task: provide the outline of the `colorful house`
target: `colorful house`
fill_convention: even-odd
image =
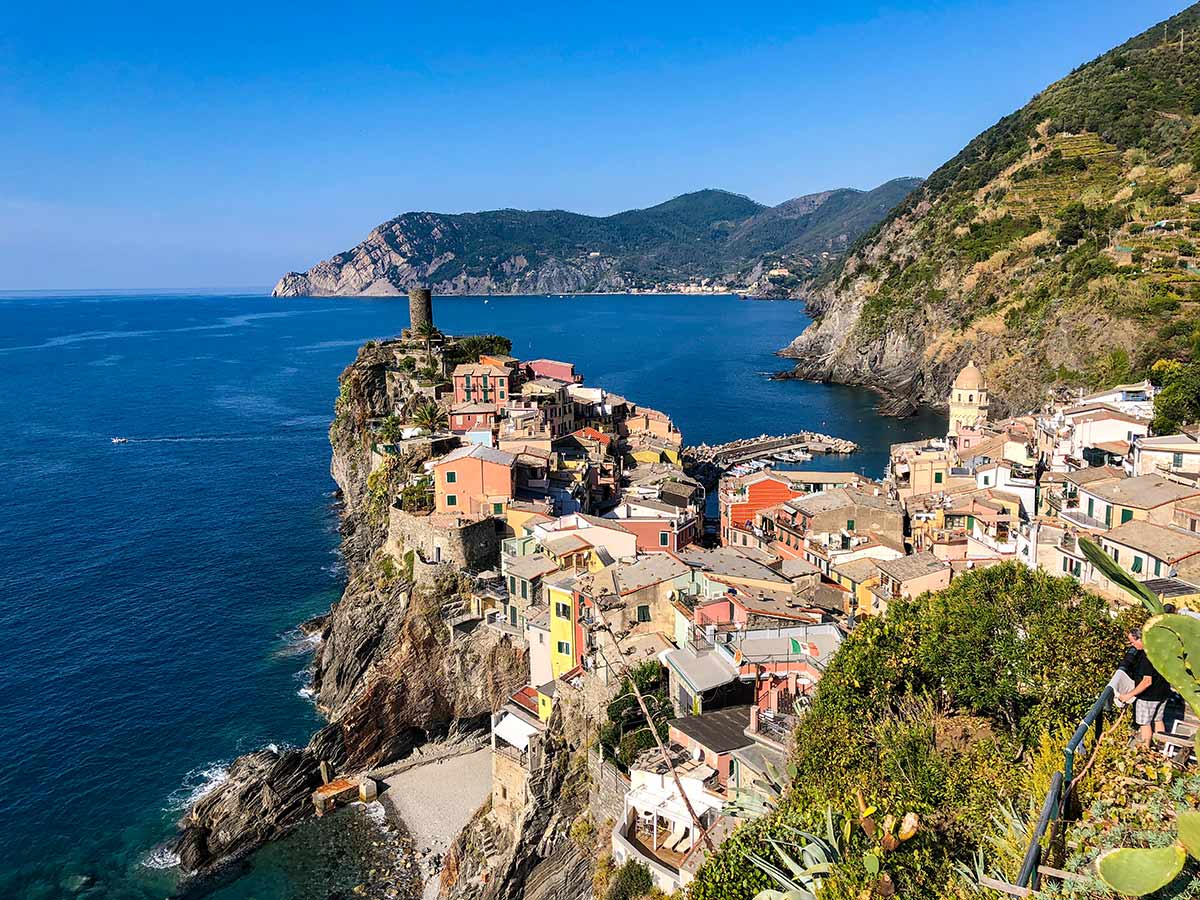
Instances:
[[[516,493],[515,455],[477,444],[457,448],[442,457],[425,464],[426,471],[432,473],[435,493],[435,511],[442,513],[451,513],[469,517],[501,515]]]
[[[453,370],[452,379],[455,406],[469,403],[486,405],[498,411],[505,405],[512,392],[513,373],[507,368],[479,363],[465,363],[458,366]]]

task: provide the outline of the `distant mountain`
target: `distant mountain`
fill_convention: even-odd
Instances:
[[[1199,3],[1076,69],[968,143],[835,264],[818,275],[808,299],[818,318],[785,352],[797,358],[797,376],[868,385],[911,403],[944,403],[956,372],[972,358],[984,369],[996,413],[1024,410],[1040,405],[1049,386],[1096,387],[1141,378],[1158,359],[1188,359],[1200,343],[1200,7]]]
[[[272,292],[277,296],[344,295],[395,295],[421,284],[445,294],[520,294],[679,289],[684,286],[786,295],[839,255],[922,182],[915,178],[893,180],[871,191],[842,189],[807,195],[770,208],[741,195],[713,189],[686,194],[649,208],[596,217],[558,210],[542,211],[500,210],[462,214],[408,212],[378,226],[362,242],[303,273],[284,274]]]

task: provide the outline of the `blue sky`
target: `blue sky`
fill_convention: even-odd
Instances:
[[[768,203],[835,186],[871,187],[897,175],[926,175],[980,131],[1080,63],[1184,8],[1181,0],[1057,0],[879,2],[502,4],[106,3],[18,4],[10,0],[0,14],[0,289],[262,286],[354,244],[379,222],[409,209],[460,211],[501,207],[562,208],[597,214],[650,205],[700,187],[722,187]]]

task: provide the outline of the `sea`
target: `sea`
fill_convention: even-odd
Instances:
[[[267,745],[302,745],[320,722],[306,690],[312,648],[294,627],[336,601],[343,584],[327,432],[340,373],[364,341],[393,335],[407,324],[407,302],[399,299],[277,299],[249,290],[245,293],[111,292],[0,294],[0,838],[0,897],[23,900],[168,897],[177,873],[164,843],[189,803],[220,782],[234,756]],[[876,396],[861,389],[767,378],[788,364],[773,355],[808,324],[802,304],[710,296],[610,296],[437,297],[434,321],[449,334],[496,332],[512,337],[514,355],[572,360],[588,381],[671,414],[689,444],[811,429],[854,439],[864,450],[852,457],[818,457],[806,466],[882,474],[890,443],[944,430],[944,420],[929,413],[898,421],[875,414]],[[358,877],[352,840],[364,840],[360,826],[331,817],[273,845],[209,893],[220,900],[347,897]]]

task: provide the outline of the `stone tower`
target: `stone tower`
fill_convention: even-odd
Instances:
[[[409,292],[410,328],[413,334],[416,334],[421,326],[426,324],[432,326],[433,322],[432,311],[432,295],[430,290],[426,288],[411,288]]]
[[[961,428],[974,428],[987,422],[989,402],[986,382],[981,372],[972,361],[958,373],[951,390],[949,400],[949,421],[948,436],[952,438],[957,436]]]

